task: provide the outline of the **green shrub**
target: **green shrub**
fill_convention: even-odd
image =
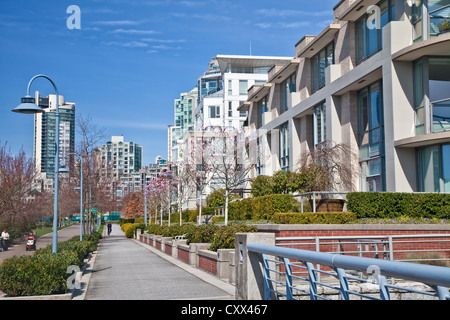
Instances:
[[[213,251],[217,251],[219,249],[231,249],[235,247],[235,234],[238,233],[259,232],[257,228],[253,226],[242,225],[236,224],[232,224],[227,226],[223,226],[215,232],[211,240],[211,245],[209,250]]]
[[[228,214],[229,220],[245,220],[252,219],[253,213],[253,199],[245,199],[238,201],[229,203],[228,210]]]
[[[403,216],[419,218],[433,218],[446,219],[450,218],[450,194],[434,193],[391,193],[369,192],[354,192],[347,194],[347,207],[349,211],[356,213],[357,217],[361,219],[366,218],[397,218]]]
[[[294,212],[297,207],[297,202],[292,195],[288,194],[275,194],[254,198],[252,199],[253,205],[253,211],[252,218],[257,219],[272,220],[273,214],[280,212]]]
[[[41,295],[60,294],[68,292],[67,283],[67,279],[72,275],[67,272],[67,268],[72,265],[81,267],[86,256],[97,248],[98,240],[101,236],[96,233],[83,237],[83,241],[73,240],[58,243],[58,252],[53,254],[51,244],[44,248],[36,250],[33,255],[16,257],[4,260],[0,267],[0,289],[10,296],[20,296]]]
[[[187,232],[185,238],[187,239],[187,243],[209,243],[211,242],[214,235],[219,229],[220,228],[216,225],[200,225],[202,226],[198,226],[194,229]]]
[[[348,212],[317,212],[301,213],[296,212],[292,213],[276,213],[273,218],[273,222],[280,224],[344,224],[353,222],[357,221],[356,214]]]

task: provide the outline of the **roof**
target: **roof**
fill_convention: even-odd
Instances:
[[[263,67],[278,65],[285,65],[289,63],[292,59],[292,57],[281,57],[267,56],[233,55],[218,55],[214,58],[218,61],[221,73],[225,72],[230,64],[234,67],[248,68]]]

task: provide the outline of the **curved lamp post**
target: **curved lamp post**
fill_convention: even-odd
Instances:
[[[48,80],[53,85],[56,95],[56,102],[55,125],[55,157],[54,180],[54,204],[53,227],[53,236],[52,253],[57,253],[57,231],[58,209],[58,196],[59,184],[58,186],[59,176],[59,95],[58,90],[55,84],[48,76],[40,74],[35,76],[29,81],[27,89],[27,95],[21,99],[21,104],[11,111],[15,112],[27,114],[43,113],[44,111],[41,107],[35,104],[35,99],[31,97],[30,92],[30,87],[33,81],[38,78],[44,78]]]
[[[84,218],[83,211],[83,161],[82,156],[77,153],[69,153],[64,156],[66,157],[71,155],[75,155],[79,157],[80,159],[80,241],[84,240],[83,239],[83,222]],[[69,171],[66,167],[65,170],[60,170],[60,172],[67,172]]]

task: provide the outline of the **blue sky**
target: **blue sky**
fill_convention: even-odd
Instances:
[[[55,82],[61,95],[68,101],[76,103],[76,115],[89,116],[98,127],[104,129],[107,137],[102,144],[107,142],[112,135],[123,135],[126,141],[132,141],[144,146],[144,164],[153,163],[157,154],[167,158],[167,125],[173,124],[173,100],[179,97],[180,93],[193,89],[199,76],[205,71],[211,58],[219,54],[246,55],[250,54],[250,42],[253,56],[294,56],[294,44],[305,35],[316,35],[333,20],[333,7],[339,0],[308,1],[304,0],[244,0],[240,1],[220,0],[156,0],[152,1],[136,0],[40,0],[0,0],[0,125],[0,144],[7,142],[14,154],[22,148],[31,158],[33,151],[33,116],[17,114],[11,111],[25,94],[28,82],[34,75],[45,74]],[[81,10],[81,29],[68,29],[66,23],[71,14],[65,12],[70,5],[77,5]],[[43,95],[54,94],[53,89],[47,79],[33,81],[32,92],[38,90]]]

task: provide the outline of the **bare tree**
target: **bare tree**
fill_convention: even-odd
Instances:
[[[7,143],[0,147],[0,219],[5,223],[18,226],[27,227],[38,219],[49,215],[49,195],[44,191],[39,188],[33,188],[34,170],[33,161],[26,156],[25,152],[22,149],[17,155],[13,155],[7,148]]]
[[[249,174],[256,166],[259,160],[260,153],[256,139],[251,136],[246,136],[245,130],[228,129],[216,130],[208,142],[211,154],[208,160],[208,165],[214,173],[215,182],[219,189],[222,188],[225,190],[225,226],[228,222],[228,206],[230,194],[245,187],[245,183],[249,181]]]
[[[355,191],[355,182],[358,178],[358,173],[353,164],[358,163],[358,157],[349,145],[343,144],[335,144],[330,141],[323,141],[317,148],[310,152],[303,155],[300,159],[300,167],[299,172],[308,178],[306,189],[309,191]]]

